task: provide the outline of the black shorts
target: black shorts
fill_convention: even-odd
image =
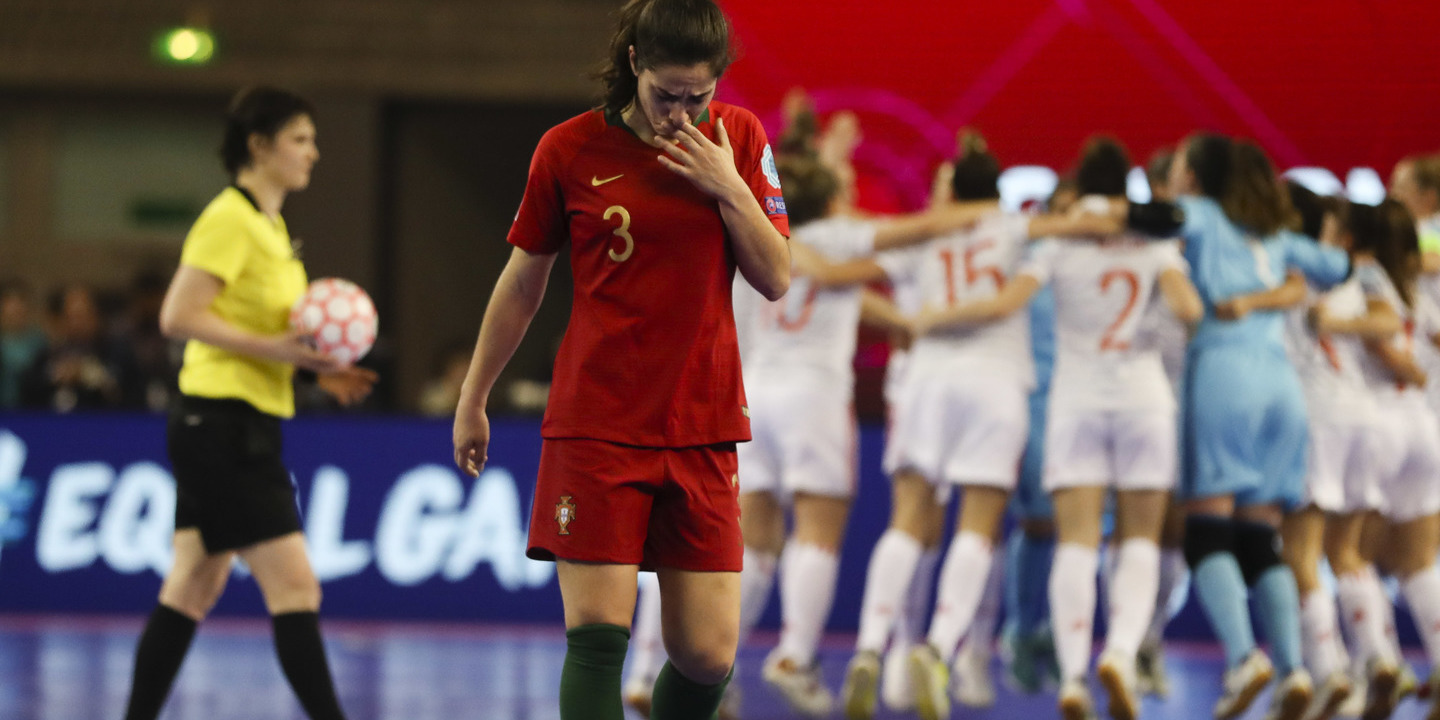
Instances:
[[[301,530],[295,487],[281,457],[281,420],[237,399],[215,399],[181,396],[172,408],[167,427],[167,446],[177,485],[175,529],[198,528],[206,553],[215,553],[248,547],[257,543]]]

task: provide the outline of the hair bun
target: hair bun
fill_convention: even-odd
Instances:
[[[962,158],[974,154],[985,154],[988,150],[988,146],[983,136],[977,131],[970,128],[963,128],[959,133],[957,141],[958,156]]]

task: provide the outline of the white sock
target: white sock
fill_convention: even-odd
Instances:
[[[990,657],[994,635],[1002,603],[1004,586],[1005,562],[992,562],[983,593],[968,632],[962,642],[961,653],[969,653],[973,656],[986,660]]]
[[[1181,549],[1165,547],[1161,549],[1159,582],[1157,590],[1156,607],[1144,641],[1144,645],[1159,646],[1163,639],[1164,629],[1172,617],[1171,609],[1176,592],[1188,582],[1189,570]]]
[[[935,612],[927,636],[929,643],[940,652],[941,660],[949,664],[961,638],[969,628],[984,590],[984,583],[976,580],[988,576],[993,552],[989,540],[973,532],[961,532],[952,542],[944,560]]]
[[[1375,657],[1390,657],[1385,618],[1388,601],[1383,600],[1383,592],[1373,571],[1367,568],[1361,572],[1337,576],[1337,598],[1352,640],[1355,644],[1357,659],[1366,662]]]
[[[1306,664],[1317,682],[1322,682],[1336,672],[1343,671],[1348,665],[1342,643],[1338,642],[1339,633],[1334,598],[1323,588],[1317,588],[1303,596],[1301,606],[1302,645]]]
[[[1433,565],[1411,575],[1402,582],[1402,590],[1432,665],[1440,665],[1440,568]]]
[[[741,607],[739,633],[739,642],[743,645],[762,615],[768,601],[774,582],[777,560],[776,554],[746,547],[743,556],[743,569],[741,575]]]
[[[828,549],[792,540],[786,546],[781,558],[781,585],[782,627],[779,644],[780,657],[791,658],[800,668],[810,667],[814,662],[817,649],[832,608],[839,566],[838,554]]]
[[[1119,545],[1111,587],[1120,591],[1110,596],[1106,643],[1106,652],[1118,652],[1128,660],[1133,660],[1157,610],[1155,606],[1160,570],[1160,550],[1156,543],[1148,539],[1132,538]]]
[[[1087,672],[1091,653],[1093,626],[1097,593],[1096,580],[1098,554],[1095,549],[1071,543],[1061,543],[1056,546],[1049,583],[1051,614],[1057,659],[1060,667],[1062,681],[1083,678]]]
[[[892,528],[886,530],[877,542],[869,561],[859,623],[856,650],[879,652],[883,650],[906,601],[905,591],[911,587],[922,551],[920,543],[908,533]]]
[[[658,577],[653,573],[639,573],[637,611],[632,630],[629,655],[630,665],[627,677],[642,679],[652,683],[659,672],[665,656],[662,637],[661,607]]]

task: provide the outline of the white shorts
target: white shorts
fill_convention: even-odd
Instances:
[[[798,492],[833,497],[851,497],[855,494],[858,447],[854,409],[849,394],[810,383],[761,383],[747,389],[751,420],[752,442],[737,444],[740,492],[770,492],[786,498]]]
[[[1043,486],[1048,492],[1071,487],[1112,487],[1118,490],[1168,490],[1174,488],[1178,463],[1178,437],[1176,411],[1160,409],[1112,410],[1063,410],[1051,406],[1047,419]]]
[[[884,461],[884,471],[891,475],[900,470],[914,470],[932,482],[987,485],[1013,490],[1017,480],[1019,463],[1028,434],[1028,392],[1023,384],[986,375],[959,373],[924,373],[912,364],[894,408]]]
[[[1375,444],[1380,441],[1375,424],[1324,420],[1311,417],[1306,492],[1306,501],[1325,512],[1349,514],[1381,507],[1380,480],[1376,465]]]
[[[1382,500],[1380,511],[1392,522],[1406,522],[1440,512],[1440,422],[1429,408],[1419,403],[1404,402],[1382,406],[1375,447]]]

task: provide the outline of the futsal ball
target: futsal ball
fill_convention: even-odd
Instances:
[[[290,327],[309,335],[316,349],[347,366],[361,359],[371,348],[375,342],[378,326],[378,317],[374,304],[366,292],[352,281],[336,278],[322,278],[312,282],[305,293],[292,308],[290,315]]]

